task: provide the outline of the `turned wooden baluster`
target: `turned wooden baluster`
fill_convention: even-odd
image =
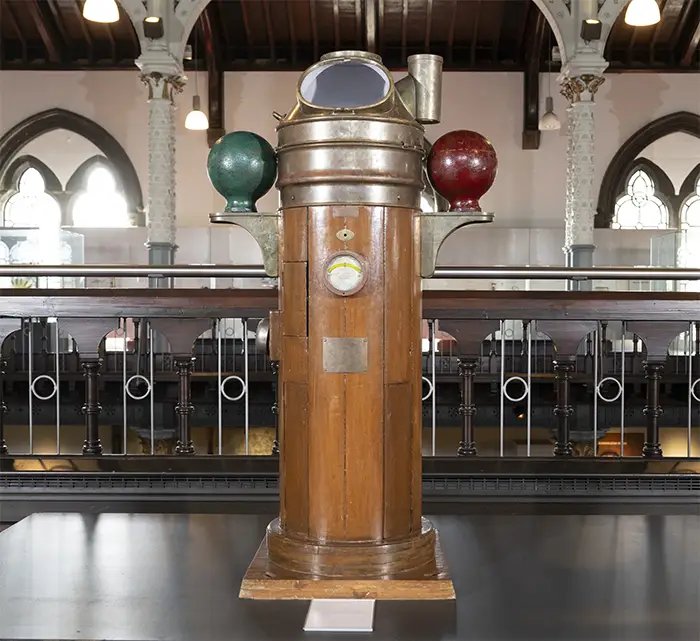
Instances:
[[[178,439],[175,450],[175,453],[179,455],[191,455],[195,453],[195,449],[191,437],[190,416],[194,409],[191,403],[191,374],[194,359],[191,356],[184,358],[179,357],[175,359],[175,365],[178,376],[178,402],[175,409],[178,423]]]
[[[460,392],[461,400],[458,412],[462,418],[462,439],[459,444],[457,451],[458,457],[478,455],[475,443],[475,417],[477,412],[474,393],[475,375],[479,362],[479,357],[484,340],[501,326],[498,320],[459,320],[449,319],[439,321],[439,330],[447,333],[456,340],[455,352],[458,357],[458,372],[460,376]]]
[[[457,452],[459,457],[468,456],[477,456],[477,451],[474,439],[474,432],[473,419],[476,413],[476,407],[474,403],[474,376],[477,363],[472,360],[467,360],[459,359],[458,369],[461,379],[461,403],[459,409],[459,413],[462,418],[462,440],[459,445]]]
[[[175,449],[176,455],[189,456],[195,454],[195,448],[192,440],[190,418],[194,410],[191,400],[191,378],[194,361],[193,353],[193,344],[202,333],[211,327],[211,320],[206,318],[201,319],[195,318],[184,319],[174,318],[152,318],[149,323],[152,329],[168,340],[178,378],[178,401],[175,409],[178,426],[178,439]]]
[[[82,450],[83,455],[102,455],[103,449],[99,436],[99,416],[102,409],[99,402],[99,379],[102,362],[99,352],[99,347],[105,335],[116,328],[118,320],[110,318],[86,318],[82,319],[66,319],[61,321],[60,330],[71,336],[76,344],[85,380],[85,399],[82,411],[85,417],[85,439]]]
[[[7,411],[7,407],[4,401],[4,387],[5,361],[0,356],[0,455],[8,454],[8,450],[4,436],[4,416]]]
[[[659,420],[663,413],[663,410],[660,404],[660,383],[664,367],[663,362],[655,361],[656,362],[645,361],[644,366],[645,376],[647,383],[646,405],[643,412],[647,419],[646,432],[646,437],[642,452],[643,456],[647,458],[663,458],[663,452],[660,443],[659,424]]]
[[[681,333],[689,330],[688,322],[672,321],[635,321],[627,323],[627,331],[636,334],[643,342],[646,348],[646,359],[643,364],[647,384],[646,397],[646,405],[643,411],[646,417],[646,432],[642,455],[646,458],[658,459],[663,457],[663,453],[660,443],[660,419],[663,414],[660,396],[660,386],[669,344]]]
[[[87,359],[82,359],[82,364],[83,374],[86,380],[85,395],[85,402],[82,408],[82,411],[85,417],[85,431],[86,435],[82,450],[82,453],[88,455],[102,455],[103,449],[99,436],[99,416],[102,410],[99,400],[99,389],[98,385],[99,375],[99,371],[101,367],[101,359],[97,358],[89,358]]]
[[[2,355],[2,348],[6,339],[12,334],[21,329],[21,321],[18,319],[12,319],[6,318],[0,320],[0,455],[7,454],[8,450],[4,436],[4,416],[8,410],[4,400],[4,378],[6,363]]]
[[[548,335],[553,342],[556,350],[553,362],[556,385],[556,395],[557,399],[554,411],[557,421],[556,443],[553,452],[554,456],[573,456],[573,450],[570,439],[571,418],[574,412],[571,401],[571,374],[576,370],[576,356],[580,343],[585,340],[589,341],[589,335],[597,329],[597,321],[576,320],[558,321],[537,321],[537,330]]]
[[[557,438],[554,450],[553,452],[555,456],[573,456],[573,449],[569,440],[570,428],[570,418],[573,414],[573,409],[570,403],[570,376],[575,367],[574,359],[561,361],[557,360],[554,361],[554,368],[556,383],[557,404],[554,409],[554,413],[557,418]]]

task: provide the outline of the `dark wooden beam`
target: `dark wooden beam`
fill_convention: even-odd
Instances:
[[[481,0],[478,0],[475,11],[475,17],[472,26],[472,30],[470,48],[470,58],[472,67],[476,64],[476,52],[478,43],[481,8]]]
[[[378,46],[378,50],[383,51],[386,43],[385,30],[386,25],[385,16],[385,9],[384,0],[377,0],[378,17],[379,35]]]
[[[700,44],[700,0],[688,0],[694,4],[694,15],[692,14],[691,22],[694,26],[691,31],[690,35],[683,48],[683,56],[680,63],[682,67],[690,67]]]
[[[57,0],[47,0],[47,4],[53,19],[55,23],[62,42],[66,44],[66,49],[72,49],[71,44],[71,39],[67,31]]]
[[[79,0],[75,0],[72,4],[73,11],[79,24],[85,41],[87,45],[88,60],[89,64],[94,64],[94,47],[92,38],[87,25],[87,21],[83,17]],[[140,51],[140,46],[138,50]]]
[[[503,28],[505,19],[504,14],[504,6],[502,3],[494,6],[494,13],[500,14],[497,25],[494,30],[494,37],[491,44],[491,60],[494,65],[498,63],[500,56],[500,48],[501,32]],[[481,0],[480,0],[479,9],[481,8]]]
[[[341,36],[340,33],[339,6],[339,0],[333,0],[333,12],[334,34],[334,45],[336,50],[340,49]]]
[[[426,22],[424,42],[424,48],[426,53],[430,53],[431,34],[432,26],[433,4],[433,0],[427,0],[426,15]]]
[[[451,64],[453,60],[453,50],[454,44],[455,28],[457,8],[457,0],[452,0],[451,11],[451,17],[449,26],[448,31],[446,60],[447,64]]]
[[[252,61],[256,59],[253,53],[253,49],[255,44],[251,29],[246,0],[240,0],[240,4],[243,24],[246,37],[246,41],[248,52],[248,59]]]
[[[32,19],[36,26],[47,53],[48,60],[53,63],[62,63],[65,59],[64,44],[61,39],[47,4],[38,0],[30,0],[26,5]]]
[[[668,29],[670,25],[674,23],[682,9],[684,0],[664,0],[661,10],[661,21],[654,26],[652,37],[649,48],[649,64],[654,65],[656,57],[656,49],[660,37],[663,31]]]
[[[402,10],[401,37],[401,56],[402,60],[406,60],[407,48],[407,34],[408,12],[408,0],[403,0]]]
[[[232,50],[232,46],[228,30],[223,23],[225,13],[224,5],[226,0],[218,0],[217,4],[218,14],[220,22],[220,33],[223,40],[223,56],[227,57],[230,55],[235,55]]]
[[[271,17],[269,0],[262,0],[262,5],[264,13],[267,32],[270,54],[270,59],[274,62],[277,60],[276,45],[273,25]]]
[[[285,4],[285,8],[290,39],[292,63],[296,65],[298,56],[297,53],[297,44],[295,23],[292,9],[291,9],[289,0]]]
[[[365,44],[368,52],[377,53],[377,9],[376,0],[364,0],[365,8]]]
[[[525,46],[527,30],[530,19],[531,12],[533,11],[534,2],[530,1],[530,2],[525,3],[523,19],[520,28],[517,45],[517,60],[522,63],[525,58]],[[534,10],[539,11],[539,8],[535,8]]]
[[[113,33],[111,24],[108,23],[103,25],[108,40],[110,44],[110,48],[113,62],[116,63],[118,58],[117,47],[116,40]]]
[[[208,74],[208,109],[209,127],[207,131],[207,140],[210,147],[222,136],[226,133],[224,119],[224,81],[221,21],[215,6],[210,3],[202,13],[199,22],[201,26],[205,55],[206,66]]]
[[[318,31],[316,11],[316,0],[309,0],[310,15],[311,19],[311,23],[313,46],[313,55],[314,61],[317,61],[319,57],[319,44]]]
[[[0,3],[0,7],[6,12],[8,20],[13,30],[17,36],[20,42],[22,50],[22,63],[28,63],[28,48],[26,39],[18,23],[11,4],[6,2],[2,3]]]
[[[682,55],[676,55],[679,44],[684,33],[690,29],[689,25],[692,19],[695,0],[679,0],[682,4],[682,9],[675,22],[675,26],[669,44],[672,54],[674,62],[680,59]]]
[[[530,29],[530,36],[527,42],[527,66],[524,75],[524,89],[523,93],[524,101],[524,120],[522,140],[522,148],[526,150],[539,150],[540,142],[539,122],[540,116],[539,110],[540,96],[540,59],[542,50],[545,44],[549,26],[544,15],[540,11],[536,12],[534,28]]]

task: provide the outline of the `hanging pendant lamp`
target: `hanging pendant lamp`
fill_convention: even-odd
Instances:
[[[83,17],[87,20],[99,23],[113,23],[119,21],[119,10],[115,0],[85,0],[83,8]]]
[[[625,16],[625,22],[632,26],[648,26],[656,24],[661,20],[660,10],[656,0],[632,0],[627,8]]]
[[[550,131],[559,130],[561,127],[561,123],[558,117],[554,111],[553,98],[551,92],[551,69],[552,57],[551,34],[550,30],[548,44],[549,48],[548,65],[548,95],[545,104],[545,112],[541,118],[538,127],[540,131]]]
[[[207,116],[201,109],[201,100],[198,89],[197,56],[197,46],[198,42],[197,33],[195,30],[194,57],[195,94],[193,97],[193,102],[192,109],[188,114],[185,121],[185,128],[189,130],[199,131],[209,129],[209,122]]]

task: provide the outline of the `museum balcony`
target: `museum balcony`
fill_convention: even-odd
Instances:
[[[561,291],[566,269],[447,268],[438,269],[437,278],[458,274],[462,290],[423,290],[423,500],[430,502],[476,499],[627,497],[653,500],[694,496],[700,488],[700,366],[699,293],[665,289],[692,289],[692,281],[674,281],[693,272],[646,269],[652,279],[630,283],[628,269],[612,269],[588,291]],[[0,294],[3,370],[1,485],[4,521],[57,500],[71,506],[86,490],[97,503],[155,505],[163,501],[216,501],[221,509],[245,499],[273,503],[277,500],[279,451],[277,364],[270,356],[270,312],[279,307],[276,288],[217,289],[215,274],[257,274],[262,268],[185,266],[175,288],[151,289],[144,286],[165,277],[152,268],[116,266],[110,270],[120,276],[138,272],[140,287],[54,288],[69,281],[39,266],[24,277],[40,288],[4,289]],[[483,290],[484,278],[512,277],[510,290]],[[77,278],[104,268],[86,265],[64,268]],[[190,288],[192,277],[212,279],[209,287]]]

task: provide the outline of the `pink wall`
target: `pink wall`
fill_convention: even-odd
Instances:
[[[522,74],[446,73],[444,83],[442,124],[428,128],[427,136],[432,139],[454,128],[473,128],[491,139],[499,155],[500,171],[493,189],[483,200],[484,207],[495,212],[499,227],[562,228],[565,192],[565,130],[543,134],[541,148],[534,152],[521,150],[522,112]],[[101,124],[119,140],[130,155],[147,192],[147,115],[146,90],[134,72],[0,72],[0,129],[3,133],[32,113],[58,106],[84,115]],[[700,112],[700,74],[629,74],[608,76],[597,97],[597,149],[598,181],[620,144],[639,128],[657,117],[680,110]],[[275,144],[273,110],[284,112],[293,106],[297,73],[272,72],[228,73],[226,79],[226,125],[228,130],[241,129],[256,131]],[[222,201],[210,186],[206,174],[207,145],[204,133],[185,131],[184,122],[192,94],[189,88],[178,99],[178,226],[205,226],[210,212],[220,208]],[[90,150],[79,141],[65,141],[57,134],[33,145],[32,152],[40,156],[63,180]],[[667,145],[655,151],[655,161],[663,167],[663,154],[673,154],[674,145]],[[276,195],[273,191],[260,202],[260,210],[276,208]],[[563,97],[556,95],[555,109],[564,122],[567,108]],[[692,157],[695,152],[689,146],[683,153]],[[700,145],[695,156],[700,160]]]

